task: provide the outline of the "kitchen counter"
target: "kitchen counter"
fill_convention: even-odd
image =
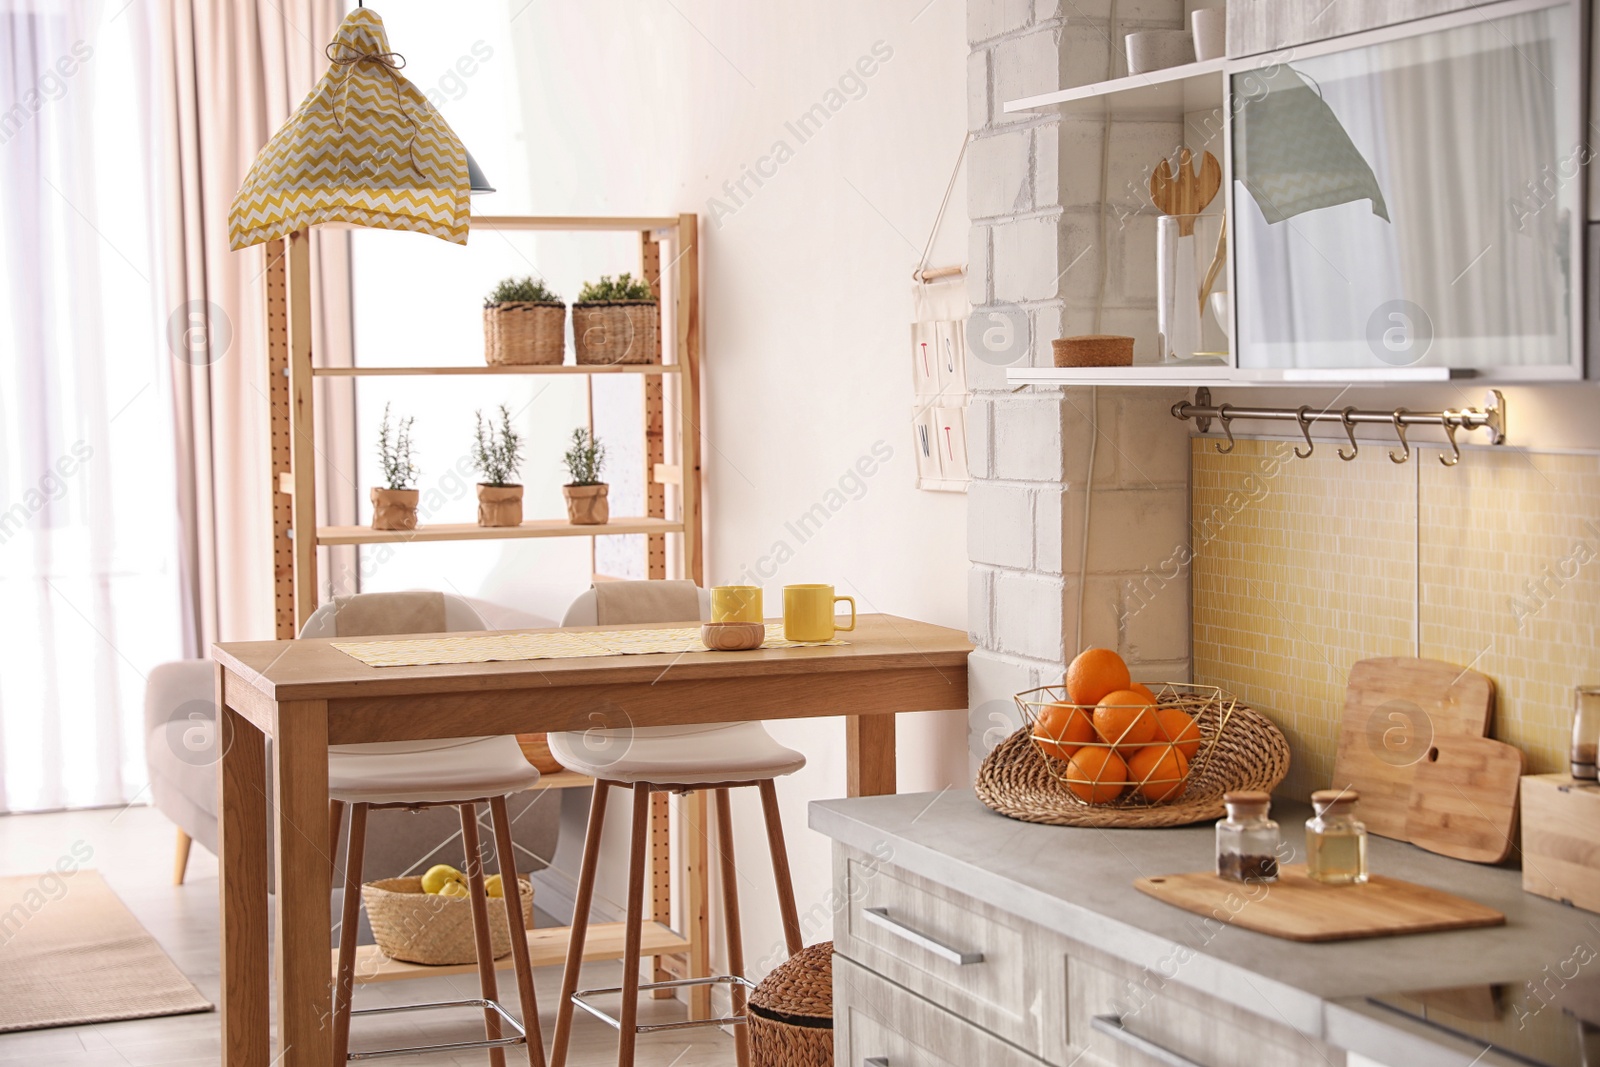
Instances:
[[[986,809],[969,790],[813,802],[809,825],[824,835],[1078,941],[1345,1049],[1408,1067],[1467,1063],[1482,1049],[1363,1001],[1369,995],[1526,978],[1570,958],[1580,941],[1600,948],[1600,917],[1522,892],[1519,872],[1453,860],[1374,835],[1368,844],[1371,871],[1465,896],[1505,913],[1504,927],[1316,944],[1291,942],[1210,921],[1148,897],[1131,886],[1137,877],[1210,869],[1214,862],[1214,834],[1210,823],[1172,829],[1108,830],[1043,826],[1011,820]],[[1273,812],[1286,842],[1303,855],[1306,804],[1278,803]],[[1508,1062],[1490,1054],[1478,1063]]]

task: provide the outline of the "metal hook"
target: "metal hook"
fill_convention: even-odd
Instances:
[[[1347,454],[1343,447],[1338,447],[1337,452],[1340,459],[1346,461],[1352,461],[1357,458],[1359,447],[1355,435],[1355,426],[1350,415],[1356,409],[1352,406],[1348,406],[1342,410],[1340,417],[1351,446],[1350,450]]]
[[[1227,437],[1228,444],[1225,449],[1220,442],[1216,442],[1214,447],[1219,454],[1227,454],[1232,452],[1236,443],[1231,431],[1231,417],[1228,413],[1229,404],[1223,403],[1218,410],[1218,417],[1221,422],[1223,430]]]
[[[1306,449],[1303,453],[1298,446],[1294,448],[1294,453],[1298,458],[1307,459],[1314,453],[1314,443],[1311,437],[1308,417],[1309,405],[1303,405],[1296,411],[1295,416],[1306,442]]]
[[[1454,467],[1460,460],[1460,450],[1456,440],[1456,433],[1459,425],[1447,418],[1442,424],[1446,434],[1453,454],[1447,458],[1443,453],[1439,457],[1441,464],[1447,467]]]
[[[1400,442],[1404,450],[1403,454],[1398,457],[1392,449],[1387,453],[1391,461],[1397,464],[1404,464],[1410,459],[1411,451],[1406,435],[1405,425],[1402,420],[1403,416],[1407,413],[1405,408],[1396,408],[1392,415],[1394,426]]]

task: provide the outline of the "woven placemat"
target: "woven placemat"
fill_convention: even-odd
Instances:
[[[1023,821],[1055,825],[1112,828],[1171,827],[1218,818],[1224,813],[1223,794],[1235,790],[1273,790],[1289,770],[1290,752],[1286,739],[1272,722],[1253,710],[1236,704],[1207,761],[1196,769],[1183,795],[1173,802],[1118,806],[1090,805],[1073,794],[1053,773],[1048,761],[1031,738],[1031,727],[1021,728],[989,753],[980,766],[974,789],[981,802],[999,813]]]
[[[703,653],[709,651],[701,640],[700,626],[582,631],[562,631],[359,641],[335,641],[332,646],[372,667],[410,666],[633,655]],[[825,642],[795,642],[784,639],[782,622],[768,622],[762,649],[845,645],[845,641],[838,638]]]

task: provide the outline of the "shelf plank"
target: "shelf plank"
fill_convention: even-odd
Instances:
[[[361,984],[476,973],[476,963],[431,966],[408,963],[384,956],[374,945],[362,945],[356,950],[355,983]],[[533,968],[564,965],[570,932],[568,927],[530,929],[526,934]],[[622,959],[626,923],[591,924],[588,928],[584,949],[584,962]],[[689,941],[660,923],[646,922],[642,930],[642,957],[672,954],[687,950]],[[510,953],[494,962],[497,970],[511,970],[514,957]],[[334,974],[337,967],[336,948],[332,954]]]
[[[1128,367],[1053,368],[1015,367],[1006,370],[1009,385],[1074,386],[1093,385],[1122,386],[1276,386],[1366,383],[1445,382],[1474,376],[1473,372],[1443,367],[1421,367],[1312,369],[1306,368],[1254,369],[1219,366],[1210,367],[1145,365]]]
[[[389,366],[315,367],[312,372],[316,377],[405,376],[554,374],[558,375],[635,374],[652,375],[680,373],[682,368],[677,364],[649,364],[581,365],[562,364],[558,365],[497,365],[427,366],[409,367]]]
[[[682,523],[673,520],[639,517],[615,518],[603,525],[576,525],[564,520],[529,520],[516,527],[484,527],[473,524],[428,524],[409,531],[391,531],[375,530],[368,526],[326,526],[317,528],[317,543],[323,545],[362,545],[386,543],[469,541],[526,538],[601,536],[682,532]]]
[[[1002,105],[1006,113],[1058,108],[1062,113],[1099,113],[1106,111],[1116,116],[1170,115],[1215,109],[1223,105],[1226,59],[1213,59],[1008,101]]]
[[[500,231],[531,230],[566,232],[591,231],[606,231],[621,232],[670,229],[675,229],[680,221],[676,217],[622,216],[473,216],[470,220],[470,229],[494,230]]]

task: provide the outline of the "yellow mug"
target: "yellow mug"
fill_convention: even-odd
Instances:
[[[856,627],[857,611],[854,599],[849,596],[836,596],[833,586],[825,584],[798,584],[784,586],[784,635],[786,640],[801,642],[825,642],[833,639],[836,630],[851,631]],[[835,603],[846,600],[850,606],[850,625],[837,625],[835,615]]]
[[[733,622],[760,623],[764,621],[762,588],[758,586],[716,586],[710,590],[712,622]]]

